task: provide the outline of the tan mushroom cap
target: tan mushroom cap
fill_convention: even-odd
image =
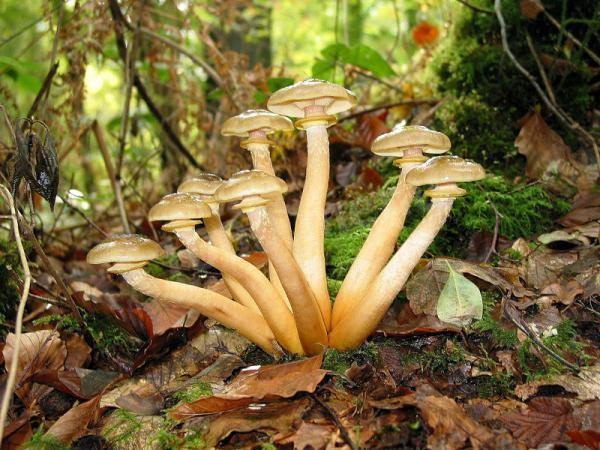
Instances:
[[[106,240],[92,248],[88,253],[86,259],[88,263],[92,264],[115,263],[131,263],[148,261],[165,255],[165,253],[158,243],[140,235],[132,234],[125,234],[107,238]]]
[[[325,114],[334,114],[345,111],[356,105],[357,101],[356,96],[350,91],[339,85],[316,79],[308,79],[303,81],[279,90],[270,97],[267,104],[267,108],[271,111],[275,113],[293,117],[305,117],[304,108],[313,105],[323,106]]]
[[[395,127],[391,132],[383,134],[375,139],[370,150],[377,155],[384,156],[403,157],[405,150],[412,148],[417,148],[426,154],[442,154],[448,151],[451,147],[451,143],[449,139],[445,134],[435,131],[423,126],[407,126]]]
[[[472,161],[468,161],[456,156],[442,156],[429,159],[427,162],[414,168],[407,174],[406,179],[407,183],[414,186],[431,185],[436,185],[448,183],[469,182],[479,180],[485,178],[485,171],[481,165]]]
[[[216,191],[215,196],[216,200],[220,202],[230,202],[242,200],[247,197],[256,196],[268,196],[275,193],[285,193],[287,190],[287,185],[284,180],[277,177],[258,170],[243,170],[235,174],[230,178]]]
[[[217,189],[224,182],[222,178],[214,174],[208,173],[202,173],[197,176],[182,182],[177,189],[177,193],[184,193],[186,192],[199,194],[208,196],[212,196]]]
[[[161,201],[152,207],[149,212],[148,217],[149,221],[176,221],[205,218],[212,215],[211,209],[199,194],[186,192],[184,193],[176,193],[167,195],[161,199]]]
[[[253,131],[262,131],[268,134],[278,131],[289,131],[294,129],[293,124],[288,118],[269,111],[260,109],[261,110],[249,110],[228,119],[223,123],[221,133],[224,136],[232,136],[247,137]]]

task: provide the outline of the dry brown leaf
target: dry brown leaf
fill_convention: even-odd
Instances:
[[[570,430],[576,429],[580,426],[578,422],[573,416],[573,409],[569,401],[563,398],[551,397],[537,397],[529,403],[527,409],[520,412],[514,412],[508,413],[501,417],[501,421],[509,428],[517,439],[525,443],[530,447],[537,447],[543,443],[551,443],[563,440],[566,432]]]
[[[579,399],[584,401],[600,399],[600,362],[592,366],[582,368],[577,375],[567,374],[552,376],[540,381],[535,381],[515,387],[515,394],[519,397],[524,400],[536,394],[538,390],[541,386],[557,385],[561,386],[568,392],[576,393]]]
[[[52,388],[27,382],[27,379],[40,370],[47,369],[61,370],[64,366],[67,351],[64,343],[57,332],[49,330],[42,330],[21,335],[16,378],[16,393],[23,402],[28,405],[46,395]],[[10,333],[7,337],[3,353],[7,370],[10,370],[16,340],[14,334]]]
[[[325,449],[329,445],[334,445],[337,438],[335,427],[330,425],[314,424],[309,422],[303,421],[297,431],[291,436],[283,440],[276,442],[279,444],[287,444],[292,443],[294,446],[294,450],[300,450],[315,449],[313,450]]]
[[[540,13],[544,11],[544,7],[542,3],[538,0],[521,0],[520,5],[520,9],[523,16],[529,19],[535,19]]]
[[[571,305],[579,294],[583,294],[584,290],[580,283],[575,280],[569,280],[566,284],[556,283],[551,284],[542,290],[541,295],[548,296],[554,301],[559,302],[565,305]]]
[[[48,430],[46,434],[54,437],[67,444],[71,443],[74,439],[85,434],[89,423],[95,420],[96,416],[101,412],[98,408],[100,396],[83,403],[77,405],[72,408],[55,422]]]
[[[68,369],[82,368],[90,361],[92,349],[87,344],[84,338],[77,334],[73,334],[67,338],[66,343],[67,356],[65,362],[65,368]]]
[[[525,121],[515,141],[515,146],[518,148],[518,152],[527,158],[526,171],[527,177],[531,179],[538,179],[543,176],[551,163],[555,161],[569,160],[571,151],[560,136],[547,125],[540,113],[534,111]]]

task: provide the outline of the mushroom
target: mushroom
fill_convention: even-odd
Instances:
[[[182,243],[199,258],[224,273],[234,277],[245,288],[255,301],[278,341],[285,349],[292,353],[303,354],[302,348],[291,312],[267,278],[254,265],[232,253],[205,242],[195,231],[195,226],[200,223],[200,219],[204,219],[212,215],[211,209],[202,199],[200,195],[192,193],[177,193],[168,195],[150,209],[148,217],[150,221],[170,221],[161,228],[169,232],[173,232]]]
[[[108,239],[91,249],[87,255],[87,262],[91,264],[100,264],[109,263],[113,264],[107,271],[111,273],[120,274],[135,290],[161,301],[179,305],[194,309],[207,317],[235,330],[270,354],[276,355],[281,354],[273,334],[263,317],[248,308],[212,291],[198,287],[156,278],[144,271],[143,267],[148,264],[150,260],[161,256],[165,253],[156,242],[138,235],[119,235]]]
[[[224,136],[233,136],[244,137],[248,138],[240,143],[241,147],[246,149],[251,153],[254,169],[263,171],[271,175],[275,175],[274,169],[271,160],[269,147],[275,144],[267,138],[268,134],[281,130],[286,131],[293,130],[293,124],[288,118],[265,110],[249,110],[241,114],[227,119],[223,124],[221,132]],[[275,229],[281,237],[288,249],[292,250],[293,237],[286,205],[281,194],[277,192],[267,206],[267,210]],[[271,281],[278,290],[284,295],[280,282],[271,262],[269,262],[269,273]]]
[[[307,138],[307,166],[304,187],[295,224],[293,255],[301,268],[317,300],[327,329],[329,329],[331,320],[331,308],[327,285],[324,250],[324,212],[329,181],[330,166],[327,128],[336,122],[335,114],[349,109],[356,104],[356,96],[342,86],[319,80],[309,79],[277,91],[269,98],[267,106],[270,111],[280,114],[300,118],[295,124],[297,128],[306,130]]]
[[[393,254],[397,239],[403,227],[405,218],[412,201],[416,188],[406,183],[405,179],[410,170],[428,159],[424,154],[442,154],[450,149],[451,143],[447,136],[422,126],[399,126],[375,139],[371,148],[372,152],[380,156],[397,157],[393,164],[401,169],[396,188],[388,204],[375,221],[364,244],[349,270],[335,299],[332,314],[332,327],[336,326],[345,315],[349,311],[362,299],[369,286]]]
[[[464,195],[466,191],[457,186],[456,182],[468,182],[484,178],[486,171],[478,164],[453,156],[439,156],[431,159],[427,162],[411,170],[406,177],[406,182],[414,187],[432,183],[437,186],[433,189],[425,191],[424,195],[431,198],[432,206],[426,215],[370,285],[363,297],[341,320],[333,329],[330,335],[330,345],[338,349],[346,349],[358,347],[375,329],[396,296],[401,290],[412,271],[447,219],[455,198]]]
[[[220,202],[242,201],[233,208],[240,209],[247,214],[252,230],[280,276],[281,281],[291,305],[301,342],[304,349],[308,354],[317,354],[322,352],[327,343],[327,330],[316,298],[299,266],[289,249],[285,246],[281,237],[276,233],[268,215],[266,207],[275,191],[282,193],[287,190],[287,186],[283,180],[261,171],[252,170],[237,172],[216,191],[215,196]]]
[[[219,176],[208,173],[203,173],[198,176],[185,181],[178,186],[178,192],[190,192],[198,194],[211,209],[212,215],[208,217],[204,218],[204,224],[212,245],[218,247],[235,255],[235,250],[225,231],[219,215],[219,203],[214,200],[214,192],[224,182]],[[236,279],[227,273],[222,273],[222,277],[234,300],[251,309],[260,314],[260,310],[250,295]]]

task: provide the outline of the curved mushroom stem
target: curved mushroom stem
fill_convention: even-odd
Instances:
[[[305,181],[295,225],[293,254],[317,300],[326,328],[330,329],[331,315],[331,305],[327,285],[324,246],[324,212],[328,188],[330,167],[328,133],[324,122],[315,121],[304,124],[307,135],[307,164]]]
[[[211,242],[214,246],[235,255],[235,250],[224,229],[221,221],[219,215],[214,215],[204,219],[205,227]],[[252,297],[235,278],[228,273],[222,272],[222,277],[234,300],[252,310],[258,314],[262,314]]]
[[[281,351],[270,328],[262,316],[239,304],[221,295],[209,290],[194,286],[160,279],[151,276],[142,269],[137,269],[122,273],[123,278],[137,291],[161,301],[180,305],[197,310],[202,314],[218,322],[227,327],[235,330],[270,354],[277,356],[281,355]]]
[[[173,231],[186,248],[193,252],[196,256],[224,273],[233,274],[239,282],[250,294],[260,309],[266,321],[273,331],[274,335],[282,346],[290,352],[298,354],[304,353],[293,316],[291,312],[269,281],[255,266],[239,257],[209,244],[199,237],[192,225],[184,228],[178,228]]]
[[[432,206],[426,215],[404,243],[386,265],[354,308],[347,313],[331,332],[329,342],[332,347],[343,350],[357,347],[374,331],[424,253],[440,230],[447,219],[455,198],[440,198],[432,200]]]
[[[267,255],[272,261],[276,269],[281,276],[282,283],[291,304],[301,341],[305,351],[309,354],[317,354],[323,351],[327,344],[327,332],[319,306],[311,289],[301,270],[290,251],[283,245],[282,240],[274,231],[266,210],[265,206],[259,206],[245,211],[248,216],[252,229]]]
[[[406,216],[411,204],[416,188],[407,184],[405,178],[407,171],[403,170],[399,177],[397,186],[389,202],[373,224],[368,236],[348,272],[337,295],[333,306],[332,317],[332,327],[335,327],[362,298],[372,282],[393,254],[398,237],[403,227]]]
[[[275,194],[270,197],[271,202],[266,206],[273,226],[288,249],[292,250],[293,237],[287,208],[282,194]],[[275,174],[270,155],[269,144],[262,142],[254,142],[250,139],[247,145],[247,150],[251,153],[254,169],[259,170],[274,176]],[[273,266],[271,261],[269,261],[269,276],[272,283],[282,296],[289,306],[289,303],[276,271]],[[266,134],[261,131],[255,131],[250,133],[250,137],[266,140]]]

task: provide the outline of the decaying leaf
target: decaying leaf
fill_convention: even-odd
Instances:
[[[529,19],[535,19],[540,13],[544,11],[544,7],[540,0],[521,0],[520,5],[521,12],[523,16]]]
[[[557,385],[562,387],[568,392],[576,393],[579,399],[584,401],[600,399],[600,363],[592,366],[582,368],[577,375],[569,374],[555,375],[542,380],[534,381],[515,387],[515,394],[522,399],[526,399],[535,395],[540,387],[545,386]]]
[[[47,434],[55,437],[64,443],[69,444],[76,438],[85,434],[89,423],[93,421],[102,411],[98,409],[99,397],[97,397],[75,406],[61,417],[48,429]]]
[[[448,279],[439,297],[437,305],[437,316],[441,321],[452,324],[456,326],[466,326],[470,324],[473,319],[481,320],[483,312],[483,303],[481,293],[475,284],[460,274],[456,272],[449,266],[449,274]]]
[[[573,409],[569,401],[563,398],[549,397],[537,397],[529,402],[527,409],[520,412],[513,412],[505,414],[501,419],[504,424],[512,431],[514,436],[519,440],[526,443],[530,447],[536,448],[543,443],[551,443],[562,440],[566,432],[575,429],[579,428],[579,423],[573,416]]]
[[[526,171],[527,177],[531,179],[538,179],[542,177],[552,162],[559,161],[568,161],[570,158],[571,150],[559,135],[548,126],[539,112],[533,112],[524,123],[515,141],[515,145],[518,149],[519,153],[523,155],[527,158]]]

